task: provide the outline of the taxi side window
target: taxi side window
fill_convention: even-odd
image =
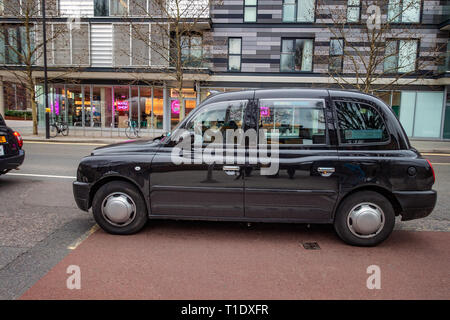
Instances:
[[[275,143],[290,145],[303,145],[326,144],[326,131],[323,100],[305,99],[261,99],[259,105],[259,131],[264,130],[265,137],[268,144]],[[278,134],[278,142],[273,139],[273,134]]]
[[[209,143],[214,142],[213,133],[219,133],[223,138],[223,142],[226,142],[226,130],[236,130],[242,128],[243,120],[243,112],[248,101],[246,100],[239,100],[237,101],[229,101],[214,103],[207,106],[191,120],[186,127],[187,130],[194,133],[196,139],[200,139],[204,143]]]
[[[389,141],[389,135],[384,121],[380,113],[372,106],[360,102],[340,101],[335,101],[335,103],[339,129],[339,134],[341,143],[351,144],[374,143],[380,143]]]

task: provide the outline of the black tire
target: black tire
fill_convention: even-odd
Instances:
[[[125,130],[125,132],[126,136],[130,139],[134,138],[132,130],[134,130],[130,127],[127,127]]]
[[[379,193],[371,191],[362,191],[353,194],[344,199],[339,206],[335,216],[334,225],[335,231],[342,240],[348,244],[356,246],[375,246],[387,239],[392,232],[395,224],[395,212],[389,200]],[[355,207],[363,203],[369,203],[374,204],[382,210],[384,214],[384,224],[376,234],[370,235],[365,238],[357,235],[353,233],[347,222],[348,217],[352,210]]]
[[[98,225],[107,232],[113,234],[126,235],[133,234],[141,230],[145,225],[148,219],[146,204],[142,196],[136,187],[130,183],[122,181],[113,181],[107,183],[98,189],[93,198],[92,207],[94,218]],[[136,210],[135,210],[132,221],[127,225],[123,226],[117,226],[113,224],[107,219],[105,217],[102,212],[102,205],[107,197],[116,192],[125,194],[132,199],[135,205]]]
[[[50,137],[56,137],[58,133],[57,127],[55,125],[51,125],[50,128]]]
[[[63,124],[61,128],[62,131],[61,132],[63,136],[68,136],[69,132],[69,128],[67,124]]]

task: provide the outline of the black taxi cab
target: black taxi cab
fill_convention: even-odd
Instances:
[[[405,132],[392,110],[379,99],[373,96],[353,91],[317,89],[272,89],[268,90],[250,90],[212,95],[186,117],[172,132],[152,140],[131,141],[98,148],[81,161],[73,187],[75,199],[80,209],[87,211],[91,208],[96,221],[106,231],[115,234],[132,234],[142,229],[149,219],[182,219],[333,224],[338,236],[348,244],[363,246],[377,245],[389,237],[394,227],[396,215],[405,220],[421,218],[430,214],[435,206],[437,194],[432,188],[435,181],[434,172],[430,162],[411,146]]]

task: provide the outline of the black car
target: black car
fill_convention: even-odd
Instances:
[[[7,126],[1,114],[0,115],[0,175],[4,174],[13,169],[16,169],[23,163],[25,154],[24,150],[22,150],[23,140],[21,136],[18,132],[13,130]]]
[[[437,196],[432,187],[435,181],[434,172],[430,162],[411,146],[405,132],[391,109],[376,97],[352,91],[309,89],[278,89],[274,90],[252,90],[212,95],[193,111],[169,134],[150,141],[133,141],[98,148],[81,161],[73,187],[75,199],[80,209],[87,211],[92,207],[95,220],[106,231],[115,234],[129,234],[139,231],[149,219],[190,219],[264,222],[326,223],[333,224],[338,235],[349,244],[367,246],[375,245],[386,239],[393,230],[396,216],[409,220],[428,216],[434,208]]]

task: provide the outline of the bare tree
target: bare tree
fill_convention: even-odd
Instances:
[[[36,76],[38,69],[43,63],[43,50],[44,42],[43,40],[41,6],[39,0],[0,0],[0,6],[1,14],[5,16],[14,17],[13,23],[2,23],[0,26],[0,69],[4,71],[25,89],[31,105],[33,124],[33,134],[38,135],[37,106],[36,100],[38,94],[36,90],[37,81]],[[47,27],[47,53],[50,55],[52,51],[52,44],[55,43],[55,50],[59,50],[57,54],[58,59],[62,59],[67,56],[67,50],[70,50],[69,45],[69,24],[61,23],[58,25],[55,24],[52,28]],[[46,0],[46,15],[50,17],[57,15],[57,0]],[[74,71],[67,63],[67,68],[63,71],[57,73],[53,78],[57,78]],[[85,55],[87,53],[81,52],[79,54]]]
[[[129,12],[130,16],[141,16],[143,21],[151,21],[150,32],[147,25],[135,20],[131,20],[128,15],[123,18],[131,25],[132,41],[136,42],[137,46],[148,50],[136,50],[128,53],[136,63],[140,65],[140,71],[137,75],[137,80],[146,82],[145,76],[138,76],[150,71],[162,71],[174,80],[176,93],[180,104],[180,121],[185,115],[185,106],[183,89],[186,79],[196,81],[195,77],[187,76],[207,72],[212,42],[212,34],[206,31],[210,26],[209,14],[211,6],[219,4],[220,0],[150,0],[147,8],[146,0],[135,0],[130,2],[130,10],[123,13]],[[138,60],[145,62],[139,64]],[[150,60],[148,55],[150,52]]]
[[[420,31],[421,21],[420,17],[422,5],[422,0],[355,0],[345,1],[348,5],[332,4],[328,1],[319,0],[318,11],[326,15],[329,25],[328,30],[331,35],[329,55],[323,55],[327,61],[323,64],[328,66],[328,73],[332,80],[343,88],[353,88],[366,93],[371,92],[375,89],[382,90],[397,84],[411,84],[426,76],[435,72],[442,59],[445,52],[446,40],[440,41],[432,35],[425,35]]]

